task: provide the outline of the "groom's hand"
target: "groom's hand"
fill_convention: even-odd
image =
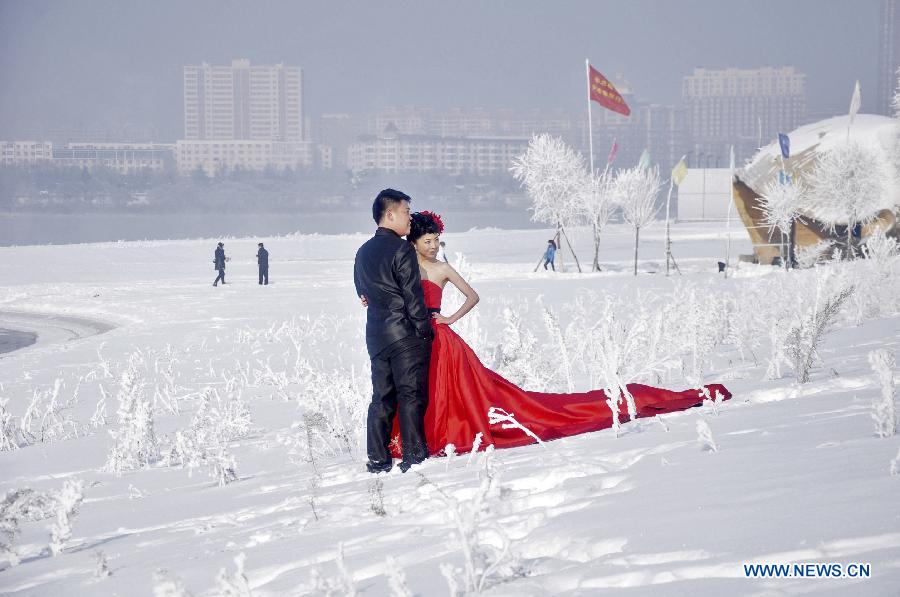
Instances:
[[[361,303],[363,307],[368,307],[368,303],[367,299],[365,295],[360,295]]]

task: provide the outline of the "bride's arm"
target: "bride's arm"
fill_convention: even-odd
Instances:
[[[454,323],[464,316],[479,302],[480,298],[478,294],[454,268],[447,263],[444,267],[444,271],[447,278],[458,290],[464,294],[466,298],[464,303],[454,314],[449,317],[445,317],[437,313],[433,315],[436,323],[449,325]]]

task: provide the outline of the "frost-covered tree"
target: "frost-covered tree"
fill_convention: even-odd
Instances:
[[[549,337],[550,342],[555,346],[556,362],[557,367],[562,370],[566,383],[566,391],[570,393],[575,392],[574,382],[571,369],[571,363],[566,344],[565,334],[555,313],[548,306],[542,309],[545,324]]]
[[[781,258],[786,270],[790,267],[792,249],[791,244],[791,230],[794,222],[797,218],[803,205],[805,190],[803,183],[798,180],[788,183],[783,183],[776,180],[769,183],[765,186],[760,200],[760,206],[763,213],[763,221],[769,228],[770,239],[776,228],[781,234],[781,238],[788,241],[787,248],[784,242],[781,243]]]
[[[56,522],[52,529],[50,548],[54,556],[61,553],[66,543],[71,537],[73,521],[83,500],[83,480],[67,480],[62,489],[56,497],[57,504],[56,513]]]
[[[634,228],[635,234],[634,267],[634,275],[637,275],[639,237],[640,229],[646,226],[653,220],[659,209],[656,201],[660,186],[660,181],[658,168],[644,168],[638,166],[618,172],[614,186],[614,193],[617,202],[621,208],[624,220]]]
[[[798,382],[804,384],[810,380],[810,373],[818,353],[818,348],[827,331],[834,323],[843,305],[855,293],[855,286],[851,285],[842,286],[840,282],[835,282],[828,275],[816,278],[815,293],[797,293],[792,322],[784,340],[784,352],[795,373]]]
[[[584,184],[584,179],[587,175],[583,156],[575,151],[560,138],[545,134],[533,135],[525,152],[513,159],[510,170],[516,180],[520,182],[532,200],[532,220],[555,226],[558,234],[568,241],[566,229],[579,221],[581,214],[580,198]],[[581,270],[578,258],[572,250],[579,272]]]
[[[802,269],[810,268],[823,261],[830,255],[833,249],[834,241],[829,239],[823,239],[812,245],[808,245],[795,251],[795,260],[798,266]]]
[[[892,278],[894,266],[897,265],[897,257],[900,252],[900,243],[895,239],[888,236],[881,228],[877,228],[874,232],[867,237],[861,249],[862,252],[872,266],[882,278]]]
[[[18,565],[19,557],[14,544],[19,532],[20,522],[41,520],[53,516],[56,506],[56,500],[52,494],[37,492],[28,488],[9,490],[0,500],[0,556],[6,556],[12,565]]]
[[[893,354],[885,349],[879,349],[869,353],[868,358],[871,368],[878,378],[881,388],[880,396],[875,399],[873,405],[873,417],[876,427],[876,434],[880,437],[891,437],[896,434],[897,422],[894,392],[894,377],[893,373],[895,362]]]
[[[20,448],[20,438],[18,425],[15,418],[6,408],[9,401],[8,399],[0,399],[0,451],[11,451]]]
[[[132,358],[122,376],[117,397],[119,404],[117,414],[119,426],[117,430],[110,432],[115,440],[115,444],[109,454],[105,470],[118,474],[122,472],[147,467],[159,458],[159,449],[154,429],[152,406],[134,358]]]
[[[818,159],[809,179],[809,190],[805,204],[807,212],[825,223],[834,231],[840,226],[846,226],[846,255],[853,256],[852,234],[856,226],[867,224],[876,218],[879,212],[884,206],[884,197],[891,180],[889,167],[879,153],[865,146],[853,142],[837,146],[823,153]]]
[[[602,230],[608,223],[616,208],[614,188],[614,180],[612,174],[607,170],[602,173],[588,174],[582,178],[582,184],[578,195],[580,202],[580,207],[586,222],[591,226],[594,247],[592,271],[600,271],[599,256],[599,246]]]
[[[101,395],[95,407],[95,411],[91,418],[91,426],[94,428],[107,425],[107,402],[108,394],[102,383],[99,387]]]
[[[237,480],[235,459],[227,449],[227,443],[231,440],[246,436],[250,431],[251,418],[248,406],[243,400],[240,392],[232,392],[228,400],[223,399],[217,389],[208,389],[201,394],[201,400],[189,427],[176,432],[173,444],[167,456],[168,464],[176,463],[191,470],[196,467],[206,467],[210,475],[217,480],[219,487]]]
[[[33,491],[29,489],[9,490],[0,502],[0,555],[6,555],[12,565],[18,565],[19,558],[14,545],[20,530],[20,521],[25,518],[26,511],[33,495]]]
[[[578,330],[573,353],[589,374],[590,387],[602,389],[611,401],[609,407],[616,414],[620,403],[624,399],[630,419],[637,416],[636,405],[627,385],[634,382],[645,381],[661,369],[668,358],[664,344],[664,336],[666,319],[661,311],[653,307],[645,308],[648,303],[637,301],[639,307],[635,310],[628,304],[609,296],[604,297],[589,292],[578,296],[571,309],[573,315],[572,328]]]
[[[492,369],[508,380],[521,387],[536,391],[562,391],[557,385],[558,369],[555,362],[555,355],[550,359],[533,332],[525,326],[522,314],[517,310],[505,306],[502,311],[503,331],[501,335],[503,342],[497,345],[493,357]]]

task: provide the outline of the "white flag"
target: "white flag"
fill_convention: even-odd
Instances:
[[[849,113],[850,119],[850,124],[852,125],[854,117],[858,112],[861,106],[861,92],[859,82],[857,79],[855,86],[853,94],[851,100]]]

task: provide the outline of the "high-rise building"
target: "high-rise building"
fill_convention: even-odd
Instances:
[[[184,66],[184,120],[185,140],[248,140],[282,142],[298,142],[303,140],[302,72],[300,68],[279,64],[271,66],[251,65],[248,60],[234,60],[230,66],[213,66],[206,63]]]
[[[892,102],[894,93],[897,88],[898,74],[898,68],[900,68],[900,0],[883,0],[882,15],[879,33],[879,50],[877,102],[876,112],[885,115],[893,115]]]
[[[804,123],[806,110],[805,75],[797,72],[792,66],[779,68],[764,68],[748,70],[733,68],[722,70],[695,69],[693,74],[683,78],[683,102],[686,110],[693,147],[689,158],[691,167],[713,167],[713,159],[723,164],[727,163],[730,147],[734,146],[737,159],[741,160],[751,157],[759,147],[773,140],[779,132],[787,132]]]

